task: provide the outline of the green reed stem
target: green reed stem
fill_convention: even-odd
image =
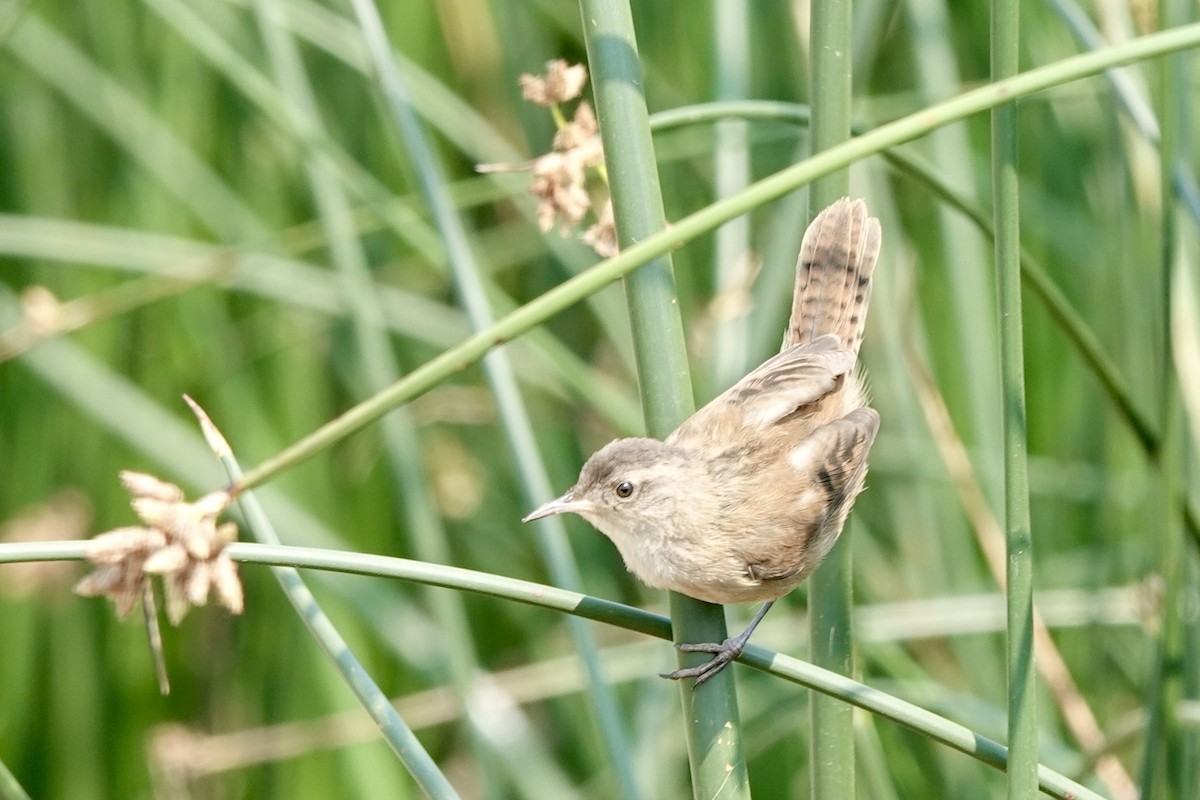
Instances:
[[[620,245],[624,250],[665,231],[666,223],[643,86],[642,71],[628,2],[581,0],[581,12]],[[637,369],[648,433],[662,439],[695,410],[672,263],[664,252],[626,278],[626,292],[635,344]],[[698,689],[683,680],[679,685],[694,798],[750,797],[732,669],[724,671]],[[720,642],[726,637],[723,608],[674,593],[669,595],[675,642]],[[680,666],[688,666],[707,657],[679,653]]]
[[[1015,102],[992,109],[992,166],[996,264],[1003,413],[1002,424],[1007,561],[1006,580],[1008,730],[1010,754],[1008,796],[1010,800],[1029,798],[1036,791],[1038,756],[1036,703],[1037,679],[1033,647],[1033,579],[1032,536],[1029,513],[1026,406],[1021,297],[1017,111]],[[1010,79],[1017,71],[1019,36],[1019,0],[992,0],[992,79],[998,82]]]
[[[812,147],[814,154],[838,146],[851,137],[852,0],[815,0],[811,6],[811,69]],[[849,537],[844,534],[809,581],[809,639],[813,663],[846,676],[853,676],[852,563]],[[855,746],[852,707],[815,691],[810,693],[810,781],[812,796],[818,800],[855,797]],[[849,193],[849,171],[842,169],[817,178],[810,186],[810,217],[826,206]]]

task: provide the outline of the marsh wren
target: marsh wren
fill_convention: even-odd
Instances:
[[[629,570],[651,587],[664,588],[715,604],[765,601],[743,633],[719,643],[680,644],[681,650],[713,654],[706,663],[663,675],[675,679],[694,677],[698,686],[739,656],[751,634],[776,599],[789,592],[812,573],[834,545],[867,473],[867,455],[879,426],[878,412],[868,407],[864,380],[856,368],[881,239],[879,220],[869,217],[864,202],[842,198],[822,211],[806,230],[799,255],[792,310],[781,351],[683,422],[667,439],[629,438],[609,442],[586,462],[574,487],[527,515],[526,522],[561,513],[578,513],[615,543]]]

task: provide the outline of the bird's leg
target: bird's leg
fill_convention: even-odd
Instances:
[[[764,617],[775,601],[771,600],[764,603],[744,630],[738,636],[727,638],[722,643],[680,643],[675,646],[682,652],[701,652],[714,654],[711,659],[694,667],[678,669],[667,673],[660,673],[661,677],[676,680],[692,677],[696,678],[695,686],[699,686],[717,674],[727,665],[740,656],[747,642],[755,629]]]

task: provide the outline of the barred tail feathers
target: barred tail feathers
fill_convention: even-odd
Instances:
[[[810,342],[827,334],[838,335],[842,348],[857,353],[862,340],[871,290],[871,279],[880,248],[881,232],[878,220],[869,217],[864,201],[844,198],[830,205],[817,216],[806,231],[799,256],[791,319],[784,338],[783,349]]]

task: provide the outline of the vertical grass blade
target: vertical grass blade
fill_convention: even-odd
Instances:
[[[812,4],[811,63],[812,151],[818,152],[840,144],[851,136],[851,44],[852,0],[818,0]],[[852,562],[848,536],[844,534],[809,582],[809,624],[812,659],[819,666],[849,676],[853,674],[852,607]],[[855,748],[852,707],[817,692],[810,692],[810,769],[812,797],[821,800],[855,797]],[[810,215],[849,193],[849,172],[843,169],[813,181],[810,191]]]
[[[394,58],[374,0],[353,0],[353,6],[391,115],[411,157],[423,197],[442,236],[458,292],[465,305],[473,328],[477,330],[493,326],[495,319],[466,230],[454,206],[440,164],[413,107],[406,77]],[[522,400],[508,355],[496,350],[484,358],[484,367],[502,418],[504,430],[524,481],[530,507],[552,495],[550,478],[538,451],[532,423]],[[614,692],[601,674],[599,652],[594,637],[581,619],[568,619],[568,627],[588,678],[587,691],[621,796],[633,798],[641,796]],[[561,519],[555,518],[541,521],[536,528],[544,558],[556,585],[576,590],[582,588],[582,578],[571,551]]]
[[[1161,456],[1156,511],[1151,517],[1159,531],[1158,535],[1164,591],[1155,665],[1147,697],[1148,722],[1143,747],[1139,792],[1143,798],[1188,796],[1190,754],[1184,751],[1185,738],[1178,719],[1178,709],[1184,696],[1185,654],[1183,608],[1193,590],[1184,585],[1186,555],[1183,547],[1182,526],[1177,504],[1169,501],[1184,490],[1183,416],[1172,352],[1173,315],[1177,307],[1175,292],[1188,290],[1189,280],[1177,286],[1174,273],[1178,254],[1175,189],[1171,180],[1177,161],[1184,150],[1186,79],[1183,57],[1172,55],[1157,64],[1160,135],[1161,246],[1159,267],[1163,314],[1156,350],[1162,355],[1159,389],[1161,428]],[[1159,23],[1165,28],[1182,23],[1187,3],[1165,0],[1159,4]]]
[[[1012,102],[992,110],[992,170],[1002,395],[1002,432],[1007,568],[1006,584],[1008,729],[1009,745],[1008,797],[1013,800],[1035,796],[1037,788],[1036,674],[1033,647],[1033,585],[1032,536],[1029,513],[1027,439],[1020,274],[1019,203],[1017,160],[1017,108]],[[1018,0],[992,0],[991,60],[993,81],[1005,80],[1018,72],[1019,8]]]
[[[727,309],[714,320],[716,331],[712,344],[714,386],[721,387],[732,385],[748,371],[749,318],[735,298],[748,289],[747,282],[750,275],[750,218],[741,215],[716,230],[714,269],[718,305]],[[718,0],[713,7],[712,20],[714,24],[716,100],[736,101],[746,99],[750,86],[750,7],[742,0]],[[717,122],[714,162],[714,194],[718,199],[743,190],[750,182],[750,159],[747,122],[737,119],[727,119]]]
[[[305,168],[323,230],[330,243],[330,254],[347,299],[364,388],[368,394],[396,381],[401,375],[391,349],[380,300],[355,228],[353,210],[328,155],[314,148],[306,152]],[[396,512],[407,518],[411,545],[421,559],[444,563],[451,559],[443,525],[434,508],[417,455],[421,444],[408,408],[394,409],[380,421],[390,471],[397,488]],[[293,127],[316,139],[325,137],[313,89],[290,31],[272,22],[279,12],[278,0],[256,0],[254,7],[276,81],[294,114]],[[460,597],[430,591],[427,601],[442,633],[441,642],[454,690],[464,708],[471,709],[479,664]],[[467,732],[481,777],[490,786],[502,781],[497,762],[480,727],[470,725],[477,717],[465,714]]]
[[[1001,412],[999,372],[994,368],[999,352],[995,323],[995,288],[990,269],[990,243],[979,238],[966,221],[941,208],[932,223],[937,234],[936,249],[929,254],[939,261],[922,266],[922,275],[939,275],[946,288],[945,312],[955,333],[930,344],[934,355],[965,365],[962,369],[946,370],[939,380],[961,430],[977,455],[975,465],[982,477],[987,498],[994,508],[999,508],[1002,494],[999,471],[984,467],[983,459],[1001,451],[999,427],[994,423]],[[956,93],[963,84],[963,68],[956,54],[958,43],[952,24],[952,2],[907,3],[906,12],[914,34],[909,46],[918,75],[918,91],[925,104]],[[927,152],[941,178],[969,197],[980,197],[987,193],[987,174],[978,167],[968,126],[952,126],[930,133]],[[993,669],[978,672],[980,682],[1003,679],[1002,666],[994,663],[998,649],[991,640],[956,642],[956,650],[967,659],[995,664]],[[947,535],[941,544],[943,564],[953,564],[971,556],[966,536]],[[945,575],[955,590],[968,591],[973,578],[968,571],[949,568]]]
[[[1168,577],[1168,608],[1177,618],[1168,657],[1173,657],[1179,669],[1171,692],[1165,693],[1162,711],[1175,725],[1168,738],[1167,761],[1170,794],[1179,797],[1195,797],[1200,790],[1200,731],[1182,724],[1182,708],[1197,702],[1200,691],[1200,627],[1192,610],[1197,588],[1198,569],[1195,554],[1186,547],[1183,509],[1176,499],[1196,487],[1197,429],[1200,419],[1185,410],[1183,387],[1184,372],[1179,365],[1184,351],[1195,345],[1195,328],[1182,324],[1194,316],[1198,244],[1200,240],[1195,229],[1184,235],[1184,209],[1195,215],[1200,205],[1195,179],[1195,56],[1173,55],[1163,60],[1163,127],[1175,141],[1162,143],[1160,164],[1164,219],[1171,223],[1164,228],[1164,274],[1169,276],[1165,330],[1168,416],[1164,423],[1164,441],[1169,445],[1164,462],[1173,479],[1164,483],[1164,506],[1168,511],[1170,544],[1163,548],[1164,565],[1175,572]],[[1181,26],[1198,16],[1196,5],[1186,0],[1163,0],[1159,7],[1162,26]],[[1172,549],[1179,555],[1168,561]]]
[[[225,241],[254,241],[269,235],[269,230],[235,190],[131,92],[114,77],[86,55],[76,44],[45,22],[36,13],[28,12],[6,43],[6,55],[11,54],[57,89],[85,115],[124,148],[124,152],[158,180],[162,187],[193,212],[204,226]]]
[[[665,228],[664,212],[630,8],[627,2],[610,0],[581,0],[582,19],[613,201],[620,248],[624,249]],[[664,254],[626,277],[626,291],[636,348],[636,361],[648,434],[663,438],[695,409],[671,259]],[[687,681],[680,684],[694,797],[701,798],[750,796],[734,682],[734,669],[726,669],[695,691]],[[674,641],[721,641],[727,636],[722,608],[673,593],[670,598]],[[701,659],[680,657],[681,667]]]

